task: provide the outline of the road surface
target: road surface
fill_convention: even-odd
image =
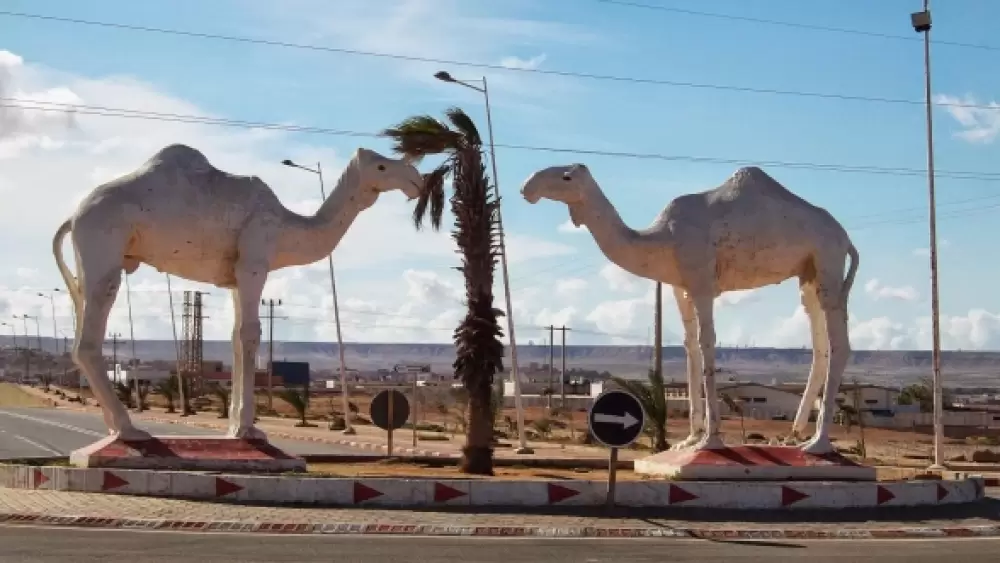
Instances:
[[[934,563],[957,560],[967,563],[995,563],[1000,540],[932,540],[784,542],[755,541],[729,542],[667,538],[658,540],[478,538],[427,538],[413,537],[241,535],[55,529],[0,526],[0,560],[11,563],[100,562],[140,559],[143,563],[212,562],[241,563],[276,563],[409,561],[423,563],[453,563],[460,560],[481,563],[603,563],[690,562],[781,563],[785,562],[836,563],[875,561],[882,563]]]
[[[2,408],[0,412],[0,459],[31,457],[67,456],[71,451],[90,444],[107,435],[106,427],[100,415],[70,410],[35,408]],[[274,439],[270,442],[289,453],[299,455],[309,454],[376,455],[372,452],[343,446],[295,440]],[[220,435],[219,431],[178,424],[151,423],[136,419],[137,425],[155,435]]]

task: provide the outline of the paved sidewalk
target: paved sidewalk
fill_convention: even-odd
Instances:
[[[880,512],[890,518],[873,522],[871,512],[780,512],[688,511],[689,519],[679,519],[677,511],[648,511],[631,509],[625,514],[604,515],[602,509],[570,509],[512,513],[448,509],[416,511],[343,508],[276,508],[117,495],[0,489],[0,524],[24,524],[81,527],[230,532],[263,532],[348,534],[459,535],[575,537],[649,537],[874,539],[953,536],[1000,537],[1000,503],[989,500],[974,506],[934,512],[936,519],[920,519],[920,510],[908,509]]]

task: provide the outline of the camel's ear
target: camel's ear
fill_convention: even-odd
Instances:
[[[570,218],[575,227],[580,227],[582,223],[582,212],[581,205],[577,203],[568,204]]]

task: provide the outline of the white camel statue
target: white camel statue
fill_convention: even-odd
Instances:
[[[844,228],[826,211],[796,196],[757,167],[742,168],[716,189],[678,196],[662,211],[651,226],[641,231],[628,228],[584,164],[545,168],[529,177],[522,189],[522,196],[532,204],[544,197],[567,204],[571,220],[578,227],[585,224],[605,256],[631,274],[672,285],[685,330],[692,434],[675,448],[723,449],[715,376],[713,302],[722,292],[755,288],[799,277],[802,303],[809,316],[813,342],[813,360],[807,386],[793,428],[797,433],[804,430],[821,385],[825,381],[824,396],[814,436],[801,449],[819,455],[833,451],[828,429],[835,411],[835,400],[850,353],[847,318],[847,300],[858,266],[858,254]],[[845,278],[845,257],[852,259]]]
[[[359,147],[330,194],[314,216],[301,216],[285,208],[268,185],[257,177],[232,175],[215,168],[201,152],[185,145],[170,145],[160,150],[137,171],[99,186],[82,201],[73,216],[60,226],[52,242],[55,259],[73,301],[77,320],[73,357],[103,409],[109,433],[125,440],[143,440],[150,435],[136,428],[105,375],[102,348],[108,315],[118,292],[123,268],[129,275],[143,263],[174,276],[231,289],[235,315],[233,337],[234,354],[229,436],[248,439],[267,439],[254,425],[254,373],[260,337],[259,303],[269,271],[312,263],[329,256],[359,213],[374,204],[382,191],[401,190],[410,200],[418,197],[422,178],[417,169],[404,160],[395,160]],[[71,230],[78,277],[74,278],[62,256],[62,240]]]

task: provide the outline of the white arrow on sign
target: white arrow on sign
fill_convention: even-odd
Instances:
[[[595,413],[594,418],[595,422],[622,424],[623,429],[627,429],[641,422],[628,412],[621,416],[599,413]]]

